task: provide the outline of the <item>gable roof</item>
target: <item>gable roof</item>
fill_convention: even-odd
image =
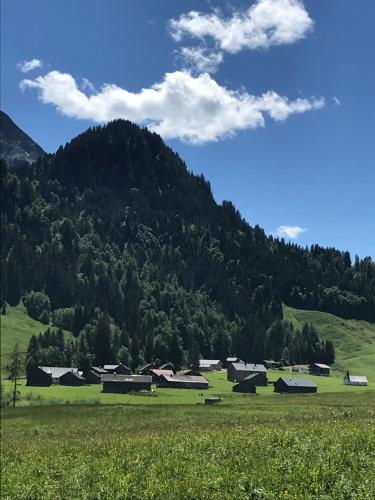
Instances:
[[[199,359],[199,365],[202,366],[207,366],[216,365],[222,362],[219,360]]]
[[[163,378],[168,381],[186,383],[186,382],[193,383],[208,383],[208,381],[205,377],[201,376],[193,375],[163,375]]]
[[[130,371],[130,368],[127,366],[121,363],[117,364],[108,364],[103,366],[104,370],[115,370],[119,368],[120,366],[125,368],[126,369]]]
[[[167,375],[172,375],[173,377],[173,370],[167,369],[152,369],[151,371],[154,375],[158,376]]]
[[[263,364],[243,363],[232,363],[232,365],[236,371],[248,371],[249,373],[256,372],[262,372],[266,373],[268,371],[267,370]]]
[[[60,377],[61,378],[69,374],[70,372],[71,376],[72,376],[80,380],[86,381],[85,377],[78,372],[75,372],[69,371],[67,372]]]
[[[152,377],[148,375],[135,375],[115,374],[103,374],[101,377],[101,381],[104,382],[111,382],[122,383],[126,382],[133,383],[152,383]]]
[[[90,371],[93,371],[97,373],[98,374],[104,374],[108,372],[104,369],[104,368],[92,366]]]
[[[317,363],[312,363],[308,366],[316,366],[323,369],[330,369],[330,366],[326,365],[327,364]]]
[[[292,387],[317,387],[317,385],[313,382],[309,380],[297,378],[283,377],[282,377],[278,380],[282,380],[287,386]]]
[[[56,367],[38,366],[41,370],[49,375],[53,378],[59,378],[68,372],[78,373],[78,368],[66,367]]]
[[[345,376],[346,379],[349,379],[350,382],[361,383],[368,383],[368,380],[366,376],[363,376],[349,375],[349,377]]]

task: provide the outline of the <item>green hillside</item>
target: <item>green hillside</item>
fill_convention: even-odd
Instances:
[[[6,366],[8,358],[4,355],[12,352],[15,344],[18,342],[21,351],[26,351],[30,337],[34,334],[38,335],[39,333],[43,332],[47,329],[47,325],[41,323],[31,318],[26,312],[25,307],[21,304],[17,305],[19,306],[13,307],[8,306],[6,312],[8,314],[0,316],[1,328],[1,366],[2,370]]]
[[[334,366],[334,370],[342,373],[348,368],[353,374],[362,375],[366,375],[370,381],[375,382],[375,325],[364,321],[352,320],[345,320],[331,314],[317,311],[301,310],[289,307],[284,305],[283,311],[285,320],[292,322],[295,326],[300,327],[306,322],[312,324],[317,330],[322,339],[333,341],[336,351],[336,361]]]

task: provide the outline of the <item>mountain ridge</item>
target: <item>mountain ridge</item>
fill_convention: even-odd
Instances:
[[[30,164],[37,160],[37,157],[45,155],[44,150],[28,135],[14,123],[12,119],[4,112],[0,110],[0,149],[1,153],[0,158],[5,160],[9,166],[14,167],[27,163]]]

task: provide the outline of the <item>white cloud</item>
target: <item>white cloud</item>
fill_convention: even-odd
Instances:
[[[278,227],[276,231],[277,236],[282,237],[280,238],[285,238],[285,237],[290,239],[297,240],[303,233],[307,232],[307,228],[303,228],[297,225],[293,226],[292,226],[283,225]]]
[[[176,42],[181,42],[184,37],[188,36],[201,40],[211,40],[223,51],[233,54],[245,48],[252,49],[262,48],[266,49],[274,45],[291,44],[304,37],[313,27],[313,22],[300,0],[258,0],[245,11],[235,13],[227,20],[218,9],[209,14],[193,11],[183,14],[177,19],[170,20],[169,25],[171,34]]]
[[[20,69],[21,72],[26,73],[35,69],[40,68],[43,66],[43,62],[40,60],[35,58],[29,61],[24,61],[17,64],[17,68]]]
[[[341,101],[335,96],[334,95],[333,99],[335,103],[337,106],[341,106]]]
[[[213,73],[217,70],[218,66],[222,63],[223,59],[223,53],[221,52],[211,51],[204,47],[183,47],[180,51],[180,55],[185,62],[189,68],[193,69],[200,73],[204,72]]]
[[[39,99],[44,103],[52,104],[62,113],[71,117],[101,122],[122,118],[145,124],[166,139],[177,138],[195,144],[203,143],[234,135],[239,130],[261,127],[265,125],[265,114],[278,121],[284,120],[293,114],[321,108],[325,105],[323,98],[299,99],[291,101],[271,90],[260,96],[254,96],[244,91],[234,91],[220,85],[207,73],[194,77],[187,71],[179,71],[165,74],[163,81],[148,88],[144,88],[137,92],[130,92],[114,84],[105,84],[96,94],[88,95],[81,91],[72,75],[56,71],[52,71],[34,79],[23,79],[20,84],[20,89],[34,88],[39,91]]]

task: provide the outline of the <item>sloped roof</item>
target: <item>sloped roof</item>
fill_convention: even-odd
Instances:
[[[330,369],[330,366],[326,365],[327,364],[317,363],[311,363],[310,366],[316,366],[323,369]]]
[[[59,378],[68,372],[78,373],[78,368],[66,367],[55,367],[39,366],[40,369],[44,372],[48,374],[53,378]]]
[[[262,372],[266,373],[268,371],[267,370],[263,364],[243,363],[232,363],[232,365],[236,371],[248,371],[249,373],[256,372]]]
[[[199,359],[199,365],[202,366],[207,366],[216,365],[222,362],[219,360]]]
[[[104,382],[115,382],[122,383],[126,382],[135,383],[152,383],[152,377],[148,375],[135,375],[115,374],[103,374],[101,377],[101,381]]]
[[[93,371],[97,373],[98,374],[104,374],[108,372],[103,368],[99,367],[97,367],[93,366],[90,371]]]
[[[168,375],[172,375],[173,377],[173,370],[165,369],[152,369],[151,372],[157,376]]]
[[[186,383],[186,382],[193,383],[208,383],[208,381],[205,377],[201,376],[193,375],[163,375],[163,378],[168,381]]]
[[[309,380],[297,378],[283,377],[282,377],[278,380],[282,380],[287,386],[292,387],[317,387],[317,385],[313,382]]]
[[[366,376],[357,376],[349,375],[349,380],[350,382],[359,383],[368,383],[368,380]]]
[[[121,363],[119,364],[112,364],[104,365],[104,370],[115,370],[119,368],[120,366],[126,368],[128,370],[130,370],[130,368],[125,365]]]

